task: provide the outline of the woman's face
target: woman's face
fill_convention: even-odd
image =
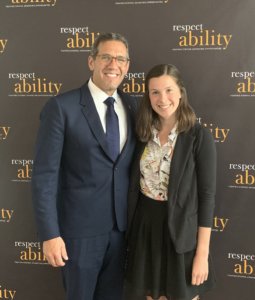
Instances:
[[[148,85],[149,96],[152,108],[159,116],[162,121],[176,121],[175,118],[176,111],[179,105],[180,100],[181,96],[181,92],[174,78],[168,75],[163,75],[159,77],[155,77],[150,79]]]

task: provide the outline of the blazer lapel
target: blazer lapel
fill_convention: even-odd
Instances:
[[[81,98],[80,103],[82,106],[82,112],[84,115],[92,132],[102,148],[109,158],[111,158],[110,154],[108,150],[106,138],[105,133],[102,126],[101,121],[99,116],[93,99],[86,83],[81,89]]]
[[[137,141],[134,154],[131,171],[130,182],[130,190],[138,192],[140,189],[140,173],[141,175],[140,168],[140,161],[145,148],[147,143],[139,141]]]
[[[175,193],[178,191],[179,186],[185,167],[186,164],[192,150],[193,144],[194,136],[189,133],[180,133],[177,138],[176,144],[174,150],[173,157],[171,162],[170,173],[168,192],[169,198],[172,201],[169,201],[169,205],[174,205],[176,201]]]

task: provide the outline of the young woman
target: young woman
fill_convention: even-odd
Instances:
[[[210,132],[205,128],[196,123],[196,116],[188,102],[186,90],[180,77],[180,73],[175,66],[166,64],[153,67],[147,74],[145,82],[146,91],[139,110],[137,124],[137,132],[139,139],[132,168],[128,208],[128,229],[127,233],[128,245],[127,285],[136,295],[145,296],[147,300],[157,299],[162,300],[185,300],[198,299],[200,295],[214,286],[215,278],[212,270],[209,252],[209,246],[215,199],[216,173],[216,154],[214,142]]]

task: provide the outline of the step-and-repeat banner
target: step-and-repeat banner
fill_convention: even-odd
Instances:
[[[125,92],[139,97],[143,95],[145,74],[154,65],[160,63],[176,64],[183,75],[190,101],[196,112],[199,122],[210,129],[216,144],[218,155],[217,195],[211,247],[217,276],[217,287],[201,299],[236,300],[253,300],[255,293],[255,240],[254,236],[255,220],[255,127],[254,123],[255,101],[255,37],[254,24],[255,0],[158,0],[150,1],[106,0],[75,1],[61,0],[1,0],[0,7],[0,199],[0,299],[16,299],[59,300],[64,299],[60,270],[51,268],[46,261],[37,238],[31,199],[31,184],[34,144],[39,122],[39,113],[49,97],[80,86],[89,78],[90,74],[87,64],[88,53],[97,35],[102,32],[118,32],[126,36],[130,43],[131,67],[121,87]]]

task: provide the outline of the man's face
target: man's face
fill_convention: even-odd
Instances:
[[[129,61],[122,63],[118,63],[117,59],[110,59],[110,61],[107,61],[107,56],[109,59],[109,56],[123,58],[128,58],[127,47],[120,41],[110,40],[112,41],[108,41],[100,43],[98,47],[98,55],[94,58],[89,55],[88,61],[88,65],[92,73],[92,79],[94,84],[110,96],[111,96],[121,83],[127,73],[129,66]]]

